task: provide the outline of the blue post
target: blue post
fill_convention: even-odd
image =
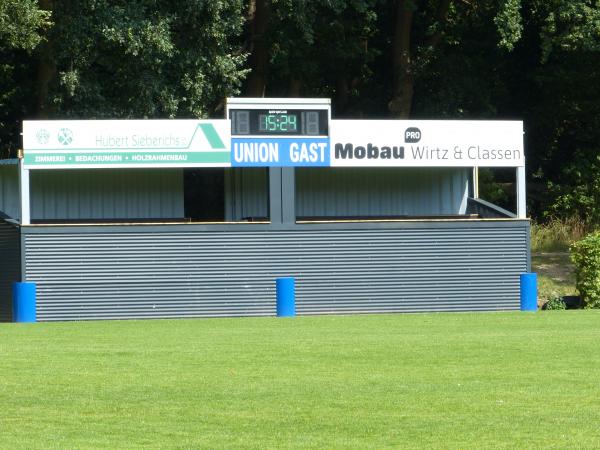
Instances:
[[[13,300],[12,304],[13,322],[36,322],[36,284],[28,282],[13,282]]]
[[[522,273],[520,276],[520,311],[537,311],[537,273]]]
[[[295,310],[295,280],[291,277],[284,278],[276,278],[276,299],[277,297],[276,305],[277,317],[293,317],[296,315]]]

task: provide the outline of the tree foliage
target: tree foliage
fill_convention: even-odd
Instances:
[[[223,97],[237,93],[244,73],[244,57],[237,45],[243,23],[242,2],[237,0],[224,0],[216,2],[187,0],[157,2],[153,0],[114,1],[110,0],[66,0],[56,4],[55,14],[58,20],[50,37],[53,44],[53,62],[56,66],[56,76],[53,80],[47,102],[57,115],[71,117],[204,117],[214,112]]]
[[[576,286],[582,297],[586,308],[600,308],[600,232],[595,232],[574,243],[571,247],[571,259],[575,268]]]
[[[5,50],[12,49],[33,50],[43,39],[43,31],[51,25],[50,19],[51,13],[40,9],[35,0],[2,0],[0,3],[0,49]]]
[[[526,14],[528,26],[536,31],[527,44],[538,46],[536,54],[525,47],[522,51],[522,60],[529,54],[537,57],[533,63],[525,63],[531,75],[523,84],[529,87],[528,101],[521,109],[529,129],[528,147],[534,150],[528,164],[536,182],[549,188],[537,206],[536,213],[562,217],[577,214],[591,224],[600,224],[600,186],[597,182],[600,166],[600,104],[597,100],[600,95],[600,4],[596,1],[578,0],[574,1],[554,0],[550,2],[530,0]]]
[[[35,0],[0,0],[0,158],[10,155],[19,144],[19,138],[20,122],[33,102],[35,94],[32,84],[22,81],[31,79],[31,72],[35,65],[35,59],[31,52],[44,40],[44,33],[51,25],[51,13],[40,9]]]

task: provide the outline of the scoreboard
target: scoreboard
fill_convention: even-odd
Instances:
[[[285,135],[296,136],[328,136],[328,112],[324,110],[277,109],[240,109],[230,111],[230,118],[232,122],[232,135],[238,135],[242,136],[246,135],[277,136]]]
[[[267,165],[290,166],[328,166],[330,161],[329,148],[329,125],[331,114],[330,99],[231,98],[227,102],[227,116],[231,121],[232,153],[232,166],[262,166]]]

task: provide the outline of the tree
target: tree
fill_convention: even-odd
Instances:
[[[414,100],[415,92],[419,90],[419,84],[438,69],[440,61],[444,61],[444,69],[452,71],[462,66],[464,75],[455,74],[456,78],[472,79],[468,69],[480,65],[482,59],[494,66],[498,65],[488,55],[498,56],[498,50],[510,51],[519,39],[521,30],[520,11],[520,0],[510,0],[496,1],[484,0],[475,2],[444,0],[434,1],[396,0],[392,33],[391,57],[393,72],[391,91],[391,101],[387,104],[392,117],[408,118],[416,106]],[[460,111],[439,110],[437,115],[456,114]],[[479,52],[481,41],[485,42],[487,54]],[[441,88],[446,83],[446,79],[437,79]],[[446,95],[454,96],[451,92],[446,91]],[[464,87],[468,87],[468,83],[462,83]],[[416,99],[421,102],[423,97]]]
[[[223,97],[237,93],[245,72],[243,65],[245,57],[239,50],[239,38],[243,21],[241,0],[200,1],[192,0],[177,0],[158,2],[151,0],[66,0],[55,3],[53,13],[57,22],[49,38],[57,73],[50,81],[44,109],[51,110],[55,117],[87,117],[136,118],[157,117],[207,117],[223,106]]]
[[[442,0],[438,2],[433,19],[422,44],[415,49],[412,40],[413,22],[418,3],[413,0],[396,0],[396,8],[392,55],[393,78],[392,97],[388,107],[393,117],[406,118],[410,115],[414,91],[415,71],[419,65],[424,66],[429,54],[434,51],[441,38],[445,25],[450,4],[450,0]]]
[[[528,146],[532,151],[528,160],[528,165],[536,182],[544,193],[534,205],[536,215],[565,217],[576,214],[591,224],[600,225],[600,105],[597,100],[600,96],[600,4],[596,1],[578,0],[574,1],[556,0],[548,2],[530,0],[525,2],[524,15],[529,32],[525,45],[536,48],[534,62],[529,64],[529,80],[519,83],[529,87],[528,103],[523,108],[528,126]]]
[[[39,8],[36,0],[2,0],[0,3],[0,49],[4,50],[11,49],[32,50],[38,46],[43,39],[42,32],[51,25],[49,12]]]
[[[268,36],[270,16],[271,9],[269,0],[250,0],[248,7],[247,32],[247,48],[249,52],[249,63],[250,71],[246,83],[245,94],[251,97],[263,97],[265,93],[267,81],[267,74],[269,63],[269,47]]]
[[[251,71],[244,93],[251,96],[308,96],[333,97],[337,113],[342,114],[352,107],[352,100],[360,97],[357,88],[370,75],[368,64],[378,52],[369,47],[369,39],[375,31],[375,0],[334,0],[330,1],[252,0],[249,5],[256,5],[248,41],[252,43],[250,58]]]
[[[33,104],[35,86],[32,80],[31,71],[34,61],[33,51],[38,47],[43,40],[44,32],[51,26],[50,13],[39,8],[35,0],[1,0],[0,5],[0,152],[0,157],[14,157],[20,141],[21,118],[28,113]]]

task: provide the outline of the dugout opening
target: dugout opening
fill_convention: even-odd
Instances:
[[[324,168],[269,168],[263,167],[237,168],[199,168],[43,170],[30,171],[28,200],[31,224],[58,223],[204,223],[208,224],[231,223],[307,223],[316,222],[438,219],[515,218],[515,213],[477,197],[474,172],[472,168],[440,167],[428,168],[408,167],[376,168],[354,167]],[[0,165],[0,211],[7,217],[20,220],[18,163]]]

